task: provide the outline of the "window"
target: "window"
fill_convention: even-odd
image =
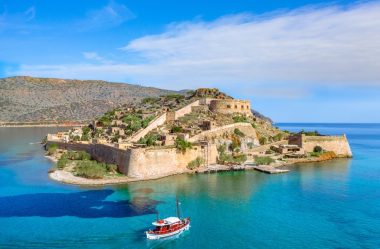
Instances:
[[[247,105],[247,109],[249,109],[249,105]]]
[[[227,105],[227,108],[230,109],[231,107],[231,105]]]
[[[241,109],[244,109],[244,105],[241,105]]]
[[[237,109],[237,105],[235,105],[235,109]]]

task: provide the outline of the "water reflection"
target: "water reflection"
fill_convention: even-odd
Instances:
[[[146,197],[135,197],[130,200],[112,201],[104,200],[109,196],[115,192],[112,190],[94,190],[89,191],[70,193],[39,193],[0,197],[0,217],[11,217],[15,216],[20,217],[38,216],[43,217],[50,217],[73,216],[84,218],[97,218],[108,217],[117,218],[137,216],[156,213],[156,207],[159,202]]]

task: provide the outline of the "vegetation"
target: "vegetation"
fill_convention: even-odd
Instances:
[[[152,104],[156,103],[161,99],[157,97],[158,98],[152,97],[146,97],[148,98],[144,98],[142,101],[143,104]]]
[[[72,160],[91,160],[91,155],[88,153],[84,151],[68,151],[62,155],[61,158],[64,158]]]
[[[226,144],[222,144],[224,145],[221,145],[217,148],[219,155],[218,159],[219,163],[228,165],[239,164],[240,164],[246,161],[247,160],[247,156],[244,154],[227,154],[226,152],[226,148],[227,148]]]
[[[298,133],[303,134],[305,134],[307,136],[322,136],[317,130],[313,131],[304,131],[303,129]]]
[[[62,169],[67,166],[68,162],[69,164],[69,159],[62,157],[57,161],[57,167],[58,169]]]
[[[319,153],[323,151],[323,148],[322,147],[317,145],[317,146],[314,147],[313,152]]]
[[[117,173],[117,165],[113,164],[100,163],[94,160],[91,160],[91,155],[84,151],[68,151],[63,153],[57,163],[57,168],[62,169],[66,167],[70,162],[74,162],[75,166],[73,170],[75,175],[87,178],[96,179],[102,178],[108,173]]]
[[[132,134],[132,133],[137,131],[142,128],[146,128],[149,124],[155,117],[156,116],[149,116],[144,119],[143,119],[141,114],[128,114],[122,119],[124,123],[127,123],[126,134]]]
[[[243,122],[244,123],[249,123],[249,121],[247,117],[242,115],[237,115],[233,117],[234,122],[237,123]]]
[[[268,156],[256,156],[254,159],[257,164],[262,165],[269,165],[269,164],[274,162],[275,160]]]
[[[245,134],[237,128],[234,129],[234,134],[240,137],[245,137]]]
[[[175,147],[181,151],[184,152],[188,149],[191,149],[192,147],[192,143],[185,140],[181,138],[177,137],[175,141]]]
[[[74,169],[74,174],[77,176],[94,179],[101,179],[107,173],[107,169],[106,164],[103,163],[99,163],[95,161],[78,161],[76,166]]]
[[[204,163],[204,159],[201,157],[197,157],[197,158],[189,162],[187,166],[188,169],[192,170],[199,167]]]
[[[231,143],[229,147],[231,151],[237,151],[235,150],[240,149],[241,145],[241,141],[239,137],[235,135],[234,134],[231,138]]]
[[[248,142],[247,145],[249,149],[252,149],[254,144],[252,143],[254,142]]]
[[[165,98],[167,100],[175,100],[180,101],[184,99],[185,97],[184,95],[178,94],[169,94],[161,97]]]
[[[246,161],[247,160],[247,156],[246,155],[241,153],[242,154],[235,154],[219,153],[219,157],[218,159],[219,163],[229,165],[240,164]]]
[[[265,137],[260,137],[259,140],[260,145],[263,145],[267,143],[268,139]]]
[[[137,142],[140,144],[144,144],[148,146],[152,146],[156,144],[154,143],[158,140],[159,136],[158,134],[148,134],[142,138],[141,137],[139,141]]]
[[[58,148],[58,145],[56,143],[52,143],[48,145],[47,146],[48,155],[52,155],[55,154]]]
[[[275,141],[281,141],[283,138],[283,134],[281,133],[277,133],[276,135],[272,137],[272,140]]]
[[[171,130],[172,133],[179,133],[183,132],[183,128],[180,126],[173,126]]]

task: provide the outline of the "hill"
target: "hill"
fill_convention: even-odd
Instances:
[[[97,80],[73,80],[49,78],[38,78],[23,76],[19,76],[0,79],[0,122],[35,122],[52,120],[57,121],[88,121],[108,111],[124,104],[136,103],[147,97],[156,97],[176,92],[150,87],[146,87],[123,83],[114,83]]]

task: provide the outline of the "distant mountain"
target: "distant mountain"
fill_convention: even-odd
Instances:
[[[34,122],[51,120],[58,121],[79,121],[79,122],[91,120],[109,110],[127,103],[138,102],[147,97],[155,97],[176,92],[162,89],[122,83],[114,83],[97,80],[72,80],[48,78],[38,78],[23,76],[0,79],[0,122]]]

